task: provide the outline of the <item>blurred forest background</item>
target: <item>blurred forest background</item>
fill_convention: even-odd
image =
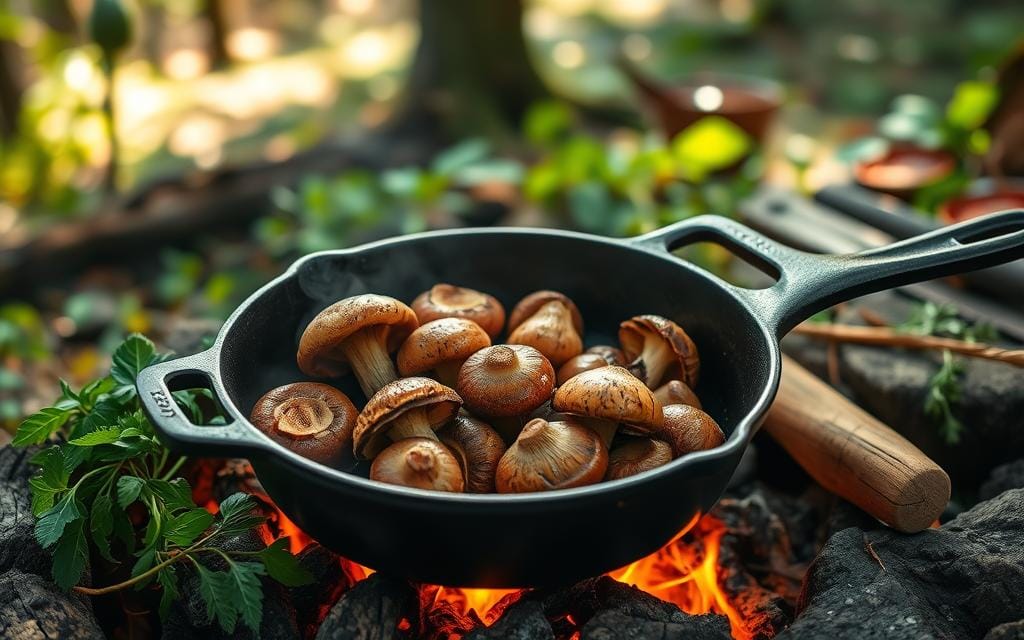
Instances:
[[[1024,5],[1016,0],[838,0],[826,3],[803,0],[445,0],[0,0],[0,418],[7,427],[50,400],[56,377],[87,381],[106,361],[108,349],[131,331],[147,332],[172,348],[194,348],[247,295],[303,253],[429,228],[500,223],[559,226],[612,235],[631,235],[700,213],[734,214],[737,202],[765,182],[805,191],[849,179],[851,163],[895,144],[945,150],[956,157],[956,171],[914,202],[927,213],[982,172],[992,143],[987,123],[1000,102],[1000,70],[1021,51]],[[764,130],[714,115],[729,97],[713,91],[693,94],[707,115],[681,128],[668,127],[643,82],[670,89],[682,78],[703,73],[740,74],[768,92],[770,127]],[[721,256],[701,256],[714,268]]]

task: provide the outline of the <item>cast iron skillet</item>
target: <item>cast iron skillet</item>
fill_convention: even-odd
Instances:
[[[428,583],[478,587],[519,587],[564,584],[619,567],[655,551],[715,504],[776,393],[780,372],[779,338],[801,320],[832,304],[881,289],[983,267],[1024,256],[1024,209],[986,217],[852,256],[813,255],[787,248],[731,220],[712,216],[697,217],[627,241],[560,231],[532,229],[476,229],[434,232],[385,240],[352,249],[316,253],[301,259],[242,304],[223,326],[214,346],[205,352],[148,367],[136,381],[145,410],[167,442],[194,456],[249,457],[267,493],[294,522],[321,543],[366,566]],[[311,462],[272,442],[246,420],[257,398],[273,386],[305,379],[294,362],[299,335],[317,312],[341,298],[370,291],[408,301],[437,282],[449,282],[490,292],[510,308],[521,296],[542,287],[564,291],[579,305],[586,323],[588,344],[614,339],[619,321],[640,313],[661,314],[683,325],[700,348],[702,372],[698,395],[729,436],[718,449],[688,455],[658,469],[617,481],[568,490],[516,495],[447,494],[387,485]],[[673,248],[704,239],[726,245],[777,278],[776,284],[761,290],[739,289],[672,255]],[[209,385],[233,422],[223,426],[193,426],[171,399],[170,390]],[[350,377],[331,380],[359,402],[361,396]]]

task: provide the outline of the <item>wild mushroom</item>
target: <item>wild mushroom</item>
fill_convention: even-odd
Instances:
[[[551,422],[541,419],[533,419],[526,424],[516,440],[503,455],[498,464],[495,482],[498,493],[520,493],[562,489],[587,485],[600,481],[607,471],[608,454],[598,435],[594,431],[572,421]]]
[[[448,386],[454,386],[463,362],[474,353],[491,345],[490,337],[480,326],[473,321],[461,318],[443,318],[426,322],[412,332],[399,349],[397,356],[398,369],[402,376],[421,375],[433,370],[441,382]]]
[[[251,413],[251,422],[273,440],[300,455],[323,464],[335,464],[340,462],[343,453],[350,443],[357,418],[358,410],[344,393],[326,384],[305,382],[280,386],[265,393],[255,404]]]
[[[557,381],[558,385],[564,384],[567,380],[584,371],[609,366],[609,363],[600,355],[589,353],[584,353],[573,357],[567,361],[558,369],[557,376]]]
[[[442,283],[434,285],[431,289],[420,294],[411,305],[421,324],[441,318],[457,317],[474,321],[493,339],[499,335],[505,322],[505,310],[499,301],[494,297],[472,289]]]
[[[508,343],[528,345],[537,349],[557,367],[582,352],[583,345],[582,340],[583,328],[582,319],[574,303],[562,294],[551,291],[539,291],[526,297],[517,304],[510,317]]]
[[[371,465],[369,478],[382,482],[416,488],[450,492],[462,492],[465,486],[463,474],[457,459],[444,445],[432,439],[415,437],[401,440],[390,445],[378,454]]]
[[[700,360],[696,345],[679,325],[663,317],[654,315],[641,315],[622,322],[619,331],[619,340],[625,354],[630,361],[629,369],[639,378],[645,381],[650,388],[656,388],[668,373],[674,379],[680,379],[692,388],[696,386],[699,374]]]
[[[711,449],[720,445],[725,441],[725,436],[721,428],[713,418],[701,409],[686,404],[674,404],[663,407],[664,420],[662,428],[649,437],[668,442],[675,458],[692,452]]]
[[[462,403],[461,399],[455,391],[432,379],[421,377],[401,378],[386,385],[371,397],[358,417],[353,436],[354,451],[357,457],[364,459],[372,459],[392,441],[415,437],[437,440],[435,432],[457,414]]]
[[[687,384],[679,380],[672,380],[659,387],[654,391],[654,395],[664,407],[677,404],[689,405],[701,409],[702,405],[698,397]]]
[[[618,366],[606,366],[581,373],[571,378],[556,390],[551,406],[557,411],[587,418],[584,423],[599,433],[606,448],[609,446],[620,423],[628,425],[633,431],[646,434],[656,432],[663,423],[662,408],[649,389],[626,369]]]
[[[465,483],[466,491],[472,493],[493,493],[495,489],[495,476],[497,465],[506,448],[501,436],[487,424],[468,415],[460,414],[436,433],[441,441],[454,454],[460,465]]]
[[[333,377],[341,375],[351,368],[368,399],[386,384],[398,378],[394,366],[389,356],[419,324],[415,314],[408,306],[394,298],[372,294],[366,294],[346,298],[324,309],[307,326],[300,339],[297,358],[299,369],[310,376]]]
[[[555,374],[550,362],[536,349],[523,345],[496,345],[478,351],[466,360],[459,372],[456,388],[470,412],[485,418],[518,416],[531,412],[550,398],[555,382]]]
[[[603,357],[609,365],[627,366],[628,361],[621,349],[607,345],[595,345],[585,350],[584,354],[594,354]]]
[[[615,447],[609,454],[609,462],[605,480],[614,480],[634,475],[666,464],[673,459],[672,450],[669,444],[650,438],[633,438],[626,442]]]

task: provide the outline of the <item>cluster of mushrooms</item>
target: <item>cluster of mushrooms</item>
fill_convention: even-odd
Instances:
[[[361,412],[338,388],[318,382],[299,382],[272,389],[258,400],[251,414],[253,424],[277,442],[310,459],[337,467],[350,450],[357,459],[371,461],[369,476],[377,481],[439,491],[485,493],[521,493],[576,487],[633,475],[660,466],[684,454],[717,446],[725,440],[719,425],[703,410],[695,392],[700,366],[697,348],[681,326],[660,316],[641,315],[620,323],[619,347],[603,345],[584,348],[582,316],[570,298],[555,291],[538,291],[523,298],[509,313],[505,344],[492,344],[505,327],[505,310],[495,297],[467,288],[439,283],[407,305],[388,296],[368,294],[346,298],[324,309],[308,324],[299,342],[297,360],[300,370],[311,377],[336,378],[351,372],[368,399]]]

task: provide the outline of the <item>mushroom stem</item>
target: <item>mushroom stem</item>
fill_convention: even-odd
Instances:
[[[425,409],[421,408],[413,408],[392,420],[392,425],[387,435],[394,442],[408,438],[421,437],[437,441],[438,437],[432,429]]]
[[[611,443],[618,429],[618,423],[608,420],[590,417],[577,417],[583,424],[598,434],[606,450],[610,450]]]
[[[652,388],[663,378],[666,370],[673,361],[673,353],[665,341],[657,339],[647,339],[644,343],[643,351],[629,366],[630,371]]]
[[[388,354],[385,344],[388,326],[374,326],[355,333],[341,344],[341,348],[361,388],[368,399],[387,384],[396,380],[398,376],[393,363]]]
[[[449,361],[439,363],[434,370],[438,380],[440,382],[446,386],[453,388],[456,386],[459,372],[464,361],[459,360]]]

